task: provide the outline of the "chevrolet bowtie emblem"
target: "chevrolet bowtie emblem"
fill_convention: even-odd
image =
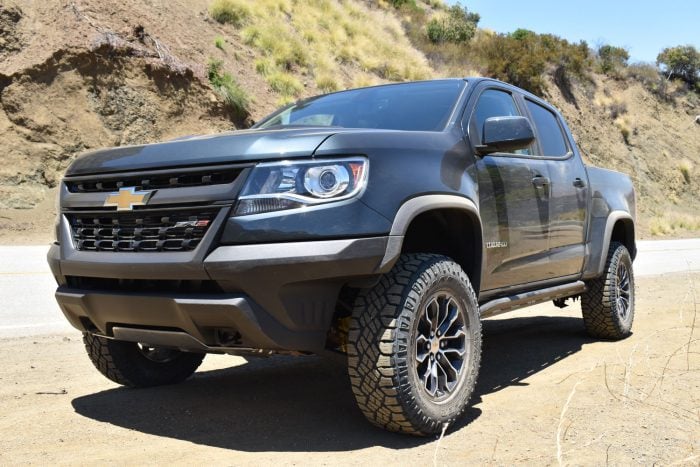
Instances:
[[[128,211],[133,210],[134,206],[141,206],[146,205],[155,191],[136,191],[135,187],[129,187],[127,188],[120,188],[119,192],[111,193],[108,195],[104,203],[104,207],[117,207],[117,211]]]

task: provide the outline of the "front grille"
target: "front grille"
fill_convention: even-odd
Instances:
[[[243,168],[210,168],[198,170],[193,169],[182,173],[160,173],[116,176],[100,178],[96,180],[65,180],[68,192],[75,193],[114,192],[123,187],[134,187],[138,190],[147,189],[151,190],[156,189],[191,187],[233,183],[240,174]]]
[[[166,252],[191,251],[198,246],[217,215],[219,209],[207,209],[157,212],[149,211],[122,213],[118,212],[92,213],[72,213],[66,214],[77,249],[85,251],[146,252]]]

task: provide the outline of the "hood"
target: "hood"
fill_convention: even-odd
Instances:
[[[245,130],[212,135],[194,137],[154,144],[118,147],[85,153],[78,158],[67,168],[66,176],[73,176],[153,169],[164,169],[176,167],[246,162],[270,159],[307,157],[312,155],[317,147],[327,138],[339,130],[326,128],[296,128],[276,130]]]

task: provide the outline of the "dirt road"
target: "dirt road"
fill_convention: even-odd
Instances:
[[[535,464],[700,464],[700,320],[696,305],[700,297],[700,275],[676,274],[637,280],[638,304],[633,337],[621,342],[594,342],[583,335],[578,304],[560,311],[547,304],[485,322],[484,361],[474,401],[465,418],[447,432],[443,440],[414,438],[385,433],[368,425],[356,408],[341,368],[315,358],[254,360],[248,363],[235,357],[209,356],[195,377],[178,386],[141,390],[122,389],[103,378],[92,367],[84,353],[78,332],[52,336],[12,338],[0,341],[0,464],[198,464],[233,465],[305,464],[399,464],[442,465],[530,463]]]

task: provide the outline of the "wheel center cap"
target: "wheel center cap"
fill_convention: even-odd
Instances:
[[[433,353],[437,353],[440,347],[440,343],[438,339],[432,339],[431,342],[430,351]]]

